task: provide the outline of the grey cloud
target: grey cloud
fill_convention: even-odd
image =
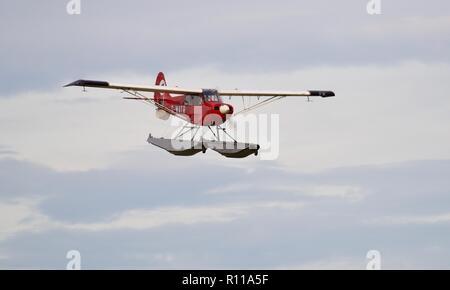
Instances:
[[[0,145],[0,156],[5,155],[12,156],[17,154],[18,153],[10,148],[11,147]]]
[[[444,12],[449,5],[448,1],[436,1],[432,4],[421,1],[397,1],[393,3],[383,3],[384,14],[380,16],[368,16],[363,1],[285,1],[281,2],[257,1],[229,1],[225,2],[197,1],[168,1],[160,2],[136,1],[130,2],[94,0],[82,2],[82,15],[70,16],[65,13],[65,1],[46,0],[37,2],[23,1],[9,1],[2,3],[0,15],[2,23],[0,30],[4,41],[0,49],[1,63],[2,95],[8,95],[14,92],[61,86],[64,81],[85,77],[92,77],[101,73],[115,71],[131,71],[144,74],[153,74],[160,70],[176,71],[193,67],[213,65],[223,70],[235,72],[257,72],[263,70],[293,70],[308,66],[328,65],[385,64],[410,60],[448,62],[449,26],[449,17]]]
[[[414,161],[392,164],[343,167],[312,173],[289,171],[276,162],[215,160],[212,155],[190,158],[178,158],[157,150],[135,150],[117,158],[119,147],[103,148],[103,142],[116,142],[130,127],[118,128],[123,118],[142,126],[135,132],[147,130],[134,108],[114,113],[115,120],[100,113],[97,120],[91,116],[100,110],[78,107],[88,99],[56,100],[35,93],[30,97],[43,98],[28,111],[18,111],[19,107],[31,104],[27,98],[5,110],[5,136],[16,141],[13,148],[0,145],[0,268],[65,268],[65,253],[71,249],[81,250],[84,268],[285,268],[350,265],[355,268],[365,268],[365,253],[372,248],[382,251],[384,268],[449,268],[450,160]],[[210,83],[237,81],[223,76],[239,73],[261,86],[267,86],[263,71],[294,71],[304,67],[327,66],[314,72],[315,76],[295,75],[305,84],[336,89],[344,97],[320,104],[329,108],[320,114],[311,107],[306,110],[287,111],[284,129],[299,121],[290,118],[301,112],[305,126],[296,129],[309,131],[290,142],[317,147],[323,142],[302,142],[312,136],[329,134],[321,141],[337,140],[333,144],[346,160],[373,153],[375,161],[383,162],[386,154],[396,155],[392,160],[445,157],[445,121],[447,104],[445,79],[448,59],[449,33],[448,1],[383,1],[383,16],[367,16],[364,1],[226,1],[196,1],[130,2],[94,0],[84,1],[80,17],[65,14],[65,1],[18,1],[0,2],[1,35],[0,60],[1,96],[63,85],[65,81],[98,75],[146,75],[151,83],[157,70],[165,70],[200,84],[202,80],[188,68],[208,67],[223,73],[211,78]],[[138,229],[129,225],[107,226],[123,220],[123,214],[141,210],[154,214],[163,211],[162,219],[179,208],[192,212],[198,209],[214,210],[236,206],[237,214],[208,220],[208,214],[199,215],[205,222],[181,222],[183,216]],[[115,161],[103,169],[79,171],[57,171],[36,163],[11,157],[43,161],[55,156],[57,163],[100,155],[94,148],[110,152],[106,159]],[[77,153],[57,140],[63,138],[76,144],[79,134],[84,142],[95,141]],[[421,64],[405,66],[394,74],[384,65],[418,59]],[[312,152],[285,145],[281,157],[297,160],[294,154]],[[28,155],[14,154],[15,146],[24,145],[43,149]],[[81,125],[87,128],[95,121],[98,131],[67,130],[77,121],[82,120]],[[334,158],[329,145],[319,150],[330,163]],[[401,150],[414,142],[419,149],[404,155]],[[357,67],[368,64],[382,68],[374,73]],[[333,70],[333,66],[349,67],[350,73]],[[276,83],[291,86],[296,83],[281,78]],[[34,123],[34,118],[43,118],[53,125]],[[368,146],[371,150],[353,153],[357,146]],[[149,216],[145,214],[132,216],[135,223]],[[284,130],[284,142],[294,137],[290,131]],[[330,120],[341,114],[347,116],[340,122]],[[431,92],[434,100],[418,98]],[[329,117],[328,122],[316,118],[324,113]],[[49,108],[55,101],[66,106]],[[358,138],[366,138],[369,144],[356,142]],[[355,122],[362,126],[360,131],[351,126]],[[432,150],[440,151],[438,155],[425,154]],[[38,109],[42,114],[29,114]],[[52,118],[53,113],[65,118]]]
[[[114,231],[94,233],[69,231],[53,231],[35,234],[22,234],[2,243],[1,248],[8,253],[10,258],[0,262],[0,268],[64,268],[66,261],[65,254],[68,250],[77,249],[82,253],[82,265],[85,269],[106,268],[193,269],[202,268],[275,268],[300,267],[320,261],[336,258],[341,261],[348,257],[357,262],[351,268],[364,269],[366,261],[365,255],[368,250],[375,249],[381,251],[383,259],[383,268],[448,268],[448,244],[450,240],[448,234],[448,225],[420,227],[396,227],[392,228],[355,226],[351,221],[334,216],[328,217],[328,227],[317,226],[327,221],[307,215],[264,211],[248,218],[222,224],[184,226],[172,226],[144,231]],[[332,263],[324,267],[333,268]]]
[[[273,168],[271,164],[262,163],[251,173],[245,173],[245,169],[224,167],[198,160],[191,166],[182,169],[175,166],[155,173],[155,165],[142,159],[142,166],[132,168],[118,165],[113,169],[66,173],[53,171],[21,161],[3,160],[0,164],[1,201],[34,196],[46,197],[39,205],[39,210],[53,220],[74,223],[108,222],[110,217],[130,209],[158,209],[166,206],[195,207],[215,207],[230,204],[244,205],[259,202],[281,201],[287,203],[303,202],[305,206],[299,209],[277,207],[255,208],[247,215],[221,223],[170,224],[141,230],[126,229],[90,231],[62,228],[32,233],[25,231],[0,242],[0,251],[7,254],[0,264],[4,268],[62,268],[65,264],[64,254],[71,249],[79,249],[83,254],[85,268],[250,268],[303,267],[331,259],[360,261],[352,267],[364,268],[366,252],[370,249],[380,250],[384,256],[385,268],[448,268],[444,258],[450,256],[448,249],[448,223],[426,224],[402,224],[366,223],[374,218],[449,214],[450,161],[420,161],[386,165],[339,168],[318,173],[296,173]],[[363,188],[365,192],[363,199],[355,201],[336,198],[332,196],[313,198],[274,189],[273,185],[283,186],[290,185],[351,185]],[[207,194],[208,190],[230,184],[253,184],[255,187],[237,186],[235,193],[219,192]],[[268,190],[261,190],[260,183],[267,185]]]

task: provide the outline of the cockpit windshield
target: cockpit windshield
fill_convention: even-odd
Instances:
[[[217,90],[203,90],[203,92],[204,100],[208,102],[220,102],[220,98],[218,94]]]

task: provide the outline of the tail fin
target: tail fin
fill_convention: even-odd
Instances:
[[[160,86],[167,86],[167,85],[164,74],[163,72],[159,72],[156,79],[155,85]],[[162,94],[158,92],[155,92],[154,94],[154,98],[156,102],[158,102],[163,99],[167,97],[165,93]]]

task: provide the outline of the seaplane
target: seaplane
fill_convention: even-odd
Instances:
[[[154,86],[111,83],[106,81],[88,80],[81,79],[65,85],[65,87],[80,86],[85,91],[85,87],[117,90],[129,94],[124,99],[145,101],[155,107],[158,119],[167,120],[172,116],[184,120],[185,124],[178,132],[175,137],[170,139],[153,137],[150,133],[147,142],[161,148],[175,155],[184,156],[191,156],[200,152],[205,153],[207,149],[213,150],[228,158],[243,158],[253,154],[257,156],[260,145],[236,141],[226,130],[222,125],[234,116],[245,113],[286,97],[306,97],[309,101],[311,97],[319,97],[326,98],[335,96],[334,91],[320,90],[294,91],[268,91],[207,89],[193,89],[168,86],[163,72],[159,72]],[[223,101],[223,97],[246,97],[258,99],[256,103],[236,112],[234,106]],[[214,135],[214,140],[204,139],[203,135],[196,137],[201,128],[207,128]],[[190,140],[182,139],[189,132]],[[153,93],[152,97],[147,94]]]

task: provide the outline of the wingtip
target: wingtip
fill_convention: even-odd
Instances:
[[[109,83],[104,81],[86,80],[81,79],[76,81],[75,81],[64,86],[65,87],[75,86],[90,87],[108,87],[109,85]]]
[[[79,79],[81,80],[77,80],[65,85],[64,86],[64,87],[79,86],[84,86],[85,84],[85,80],[83,80]]]
[[[324,98],[327,97],[334,97],[335,95],[336,94],[332,91],[310,91],[311,96],[319,96]]]
[[[335,93],[332,91],[324,91],[320,93],[320,96],[324,98],[329,97],[335,97]]]
[[[64,87],[76,86],[75,85],[75,84],[77,81],[73,82],[72,82],[63,86]]]

